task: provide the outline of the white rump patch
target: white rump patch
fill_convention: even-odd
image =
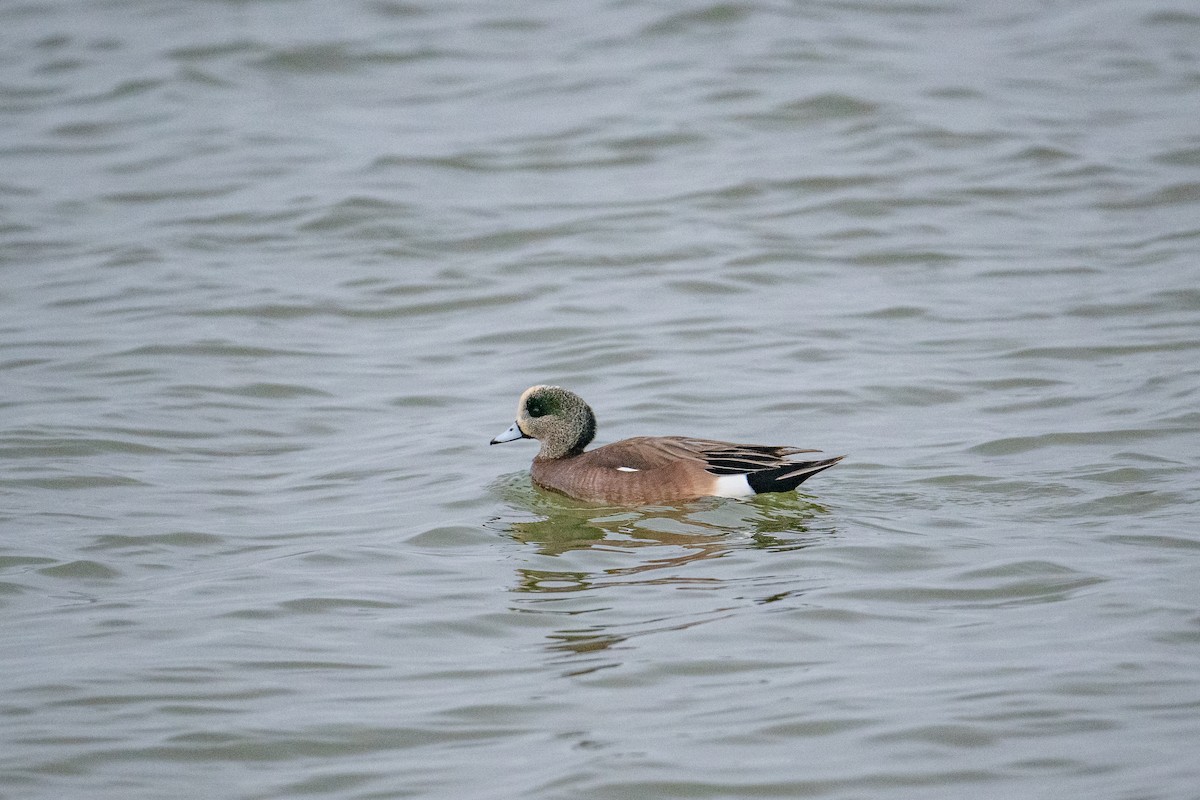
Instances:
[[[625,466],[621,466],[616,468],[617,471],[628,472],[638,472],[639,470],[635,468]]]
[[[722,497],[749,497],[755,494],[749,483],[745,474],[737,474],[735,475],[725,475],[717,477],[714,495]]]

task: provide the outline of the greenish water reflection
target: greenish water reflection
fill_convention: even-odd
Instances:
[[[498,518],[494,522],[501,531],[517,541],[537,546],[540,555],[557,555],[594,548],[629,551],[646,548],[654,555],[633,565],[603,569],[600,576],[627,576],[679,567],[705,559],[716,558],[734,548],[759,548],[781,551],[802,548],[834,532],[827,525],[815,524],[830,515],[827,508],[795,493],[767,495],[749,500],[706,498],[682,505],[629,507],[588,504],[534,487],[525,473],[497,481],[496,488],[504,500],[521,518]],[[568,591],[588,588],[592,579],[587,571],[556,571],[524,569],[521,591]]]
[[[783,553],[807,548],[836,534],[829,509],[795,493],[759,497],[745,501],[709,497],[679,506],[614,507],[583,503],[533,486],[525,472],[499,478],[492,486],[512,512],[493,520],[490,527],[531,548],[526,561],[515,569],[514,590],[520,611],[549,615],[558,620],[547,634],[547,650],[568,656],[572,675],[617,665],[613,655],[599,655],[636,637],[683,629],[728,617],[739,607],[774,602],[805,591],[794,575],[782,575],[761,560],[749,559],[745,573],[732,576],[729,567],[714,571],[701,565],[749,550]],[[627,598],[641,589],[650,589],[656,598],[654,604],[622,603],[612,606],[612,588]],[[662,587],[679,589],[679,594],[661,595]]]
[[[535,514],[535,519],[500,518],[495,521],[502,532],[523,543],[536,544],[541,555],[553,555],[600,546],[632,549],[665,546],[684,551],[674,557],[656,560],[624,572],[661,568],[717,556],[732,548],[751,547],[782,551],[807,547],[816,539],[834,534],[831,529],[818,523],[830,514],[827,508],[800,494],[762,495],[747,501],[718,498],[706,498],[678,506],[617,507],[585,503],[532,486],[526,473],[499,479],[494,487],[514,512]]]

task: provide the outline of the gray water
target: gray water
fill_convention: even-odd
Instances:
[[[1200,11],[1191,0],[847,2],[173,2],[34,0],[0,5],[0,796],[7,798],[1200,798],[1200,486]],[[678,434],[813,447],[850,457],[794,494],[637,509],[590,507],[531,487],[529,442],[486,446],[512,420],[519,391],[541,381],[572,387],[597,409],[601,442],[639,434]]]

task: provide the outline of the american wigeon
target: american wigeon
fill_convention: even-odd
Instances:
[[[761,493],[791,491],[809,477],[838,463],[845,456],[809,461],[788,461],[790,455],[820,451],[783,446],[748,445],[678,436],[635,437],[585,451],[595,436],[596,422],[592,409],[577,395],[560,387],[540,385],[527,389],[520,397],[516,421],[490,444],[529,438],[541,441],[541,451],[534,457],[530,475],[536,484],[581,500],[628,505],[678,502],[706,496],[746,497]]]

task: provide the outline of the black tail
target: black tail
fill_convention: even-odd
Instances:
[[[811,476],[831,467],[842,460],[846,456],[840,456],[823,460],[791,463],[784,466],[748,473],[746,477],[751,489],[757,494],[772,492],[781,492],[793,490]]]

